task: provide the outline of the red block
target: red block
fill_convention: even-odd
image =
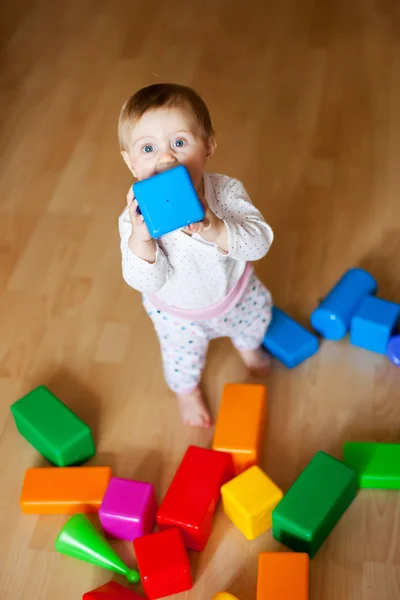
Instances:
[[[151,534],[135,539],[133,543],[137,562],[146,597],[152,600],[189,590],[192,586],[192,580],[189,560],[180,531],[176,528],[171,528],[167,530]]]
[[[219,499],[221,486],[233,477],[233,465],[231,455],[227,453],[190,446],[186,452],[182,461],[159,508],[157,515],[157,522],[161,530],[171,527],[179,527],[186,547],[198,551],[203,550],[210,536],[213,516]]]
[[[144,600],[143,597],[124,587],[116,582],[110,582],[100,587],[88,592],[83,595],[82,600]]]

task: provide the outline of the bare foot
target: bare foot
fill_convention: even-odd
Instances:
[[[272,362],[270,357],[268,353],[261,348],[255,350],[239,351],[243,361],[253,375],[260,377],[264,377],[268,375],[270,371]]]
[[[212,422],[211,417],[205,404],[202,393],[199,387],[198,387],[189,393],[177,395],[181,415],[183,422],[187,425],[195,427],[209,428]]]

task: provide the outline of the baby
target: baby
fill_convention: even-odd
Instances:
[[[271,295],[255,275],[250,262],[265,257],[273,240],[272,230],[251,202],[241,182],[224,175],[206,173],[205,167],[217,147],[209,112],[203,100],[191,88],[175,84],[155,84],[137,91],[123,106],[118,125],[119,140],[123,158],[135,178],[142,180],[181,164],[186,167],[205,211],[205,220],[154,240],[150,236],[131,189],[127,196],[127,206],[119,218],[123,277],[127,284],[142,293],[144,308],[154,325],[161,347],[164,374],[167,384],[177,395],[183,421],[186,425],[209,427],[212,421],[199,386],[210,339],[229,336],[251,373],[263,376],[269,371],[270,358],[261,346],[271,318]]]

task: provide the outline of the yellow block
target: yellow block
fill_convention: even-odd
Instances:
[[[279,502],[283,496],[282,492],[270,478],[257,466],[253,466],[225,484],[221,489],[224,512],[233,523],[243,534],[247,539],[252,540],[260,535],[272,526],[272,511]]]
[[[227,592],[222,592],[218,593],[214,596],[213,600],[237,600],[237,598],[231,594]]]

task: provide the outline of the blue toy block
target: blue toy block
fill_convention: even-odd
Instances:
[[[388,343],[395,328],[400,315],[400,306],[394,303],[378,298],[371,296],[367,296],[362,302],[353,317],[350,332],[350,341],[352,344],[377,353],[385,354],[387,349]]]
[[[147,179],[138,182],[133,185],[133,192],[147,227],[151,236],[156,239],[171,232],[200,221],[204,220],[204,209],[198,197],[186,167],[180,165],[169,170],[162,172]]]
[[[343,338],[349,330],[352,318],[360,304],[366,295],[375,293],[377,289],[377,284],[375,279],[365,270],[359,268],[355,268],[347,271],[320,304],[313,312],[310,319],[312,327],[323,337],[330,340],[339,340]]]
[[[389,359],[396,366],[400,367],[400,335],[394,335],[390,340],[388,344],[386,354]]]
[[[272,310],[272,319],[263,342],[265,349],[289,368],[295,367],[310,357],[318,351],[319,345],[319,341],[317,337],[308,331],[275,305]]]

